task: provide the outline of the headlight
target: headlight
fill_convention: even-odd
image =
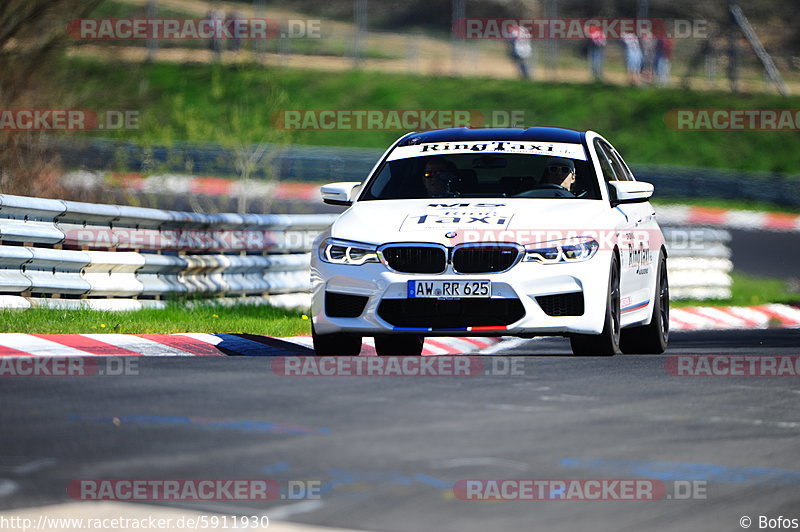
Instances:
[[[360,265],[367,263],[380,263],[377,253],[377,247],[369,244],[328,238],[322,242],[319,248],[319,258],[324,262],[335,264]]]
[[[552,264],[568,262],[578,262],[587,260],[593,257],[599,248],[599,244],[596,240],[589,238],[573,238],[571,239],[559,240],[544,242],[526,246],[524,262],[537,262],[545,264]]]

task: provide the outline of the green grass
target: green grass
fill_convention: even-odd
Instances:
[[[762,278],[735,272],[731,275],[733,282],[731,299],[725,300],[673,300],[670,305],[676,307],[699,306],[749,306],[773,303],[800,303],[800,293],[797,287],[791,287],[786,280]]]
[[[64,310],[42,309],[18,310],[0,310],[0,332],[56,334],[105,333],[136,334],[155,333],[159,334],[193,332],[218,333],[246,333],[277,337],[284,337],[310,334],[310,320],[302,318],[302,313],[264,306],[240,305],[231,307],[204,305],[190,309],[176,304],[162,310],[145,310],[126,312],[108,312],[85,310]]]
[[[144,310],[128,312],[109,312],[85,310],[64,310],[42,309],[18,310],[0,310],[0,333],[59,334],[113,333],[124,334],[163,334],[193,332],[216,333],[246,333],[277,337],[310,335],[310,320],[300,312],[262,306],[242,305],[228,307],[213,305],[201,305],[191,309],[175,304],[163,310]],[[800,292],[790,290],[785,281],[759,278],[737,273],[733,273],[733,297],[729,300],[711,300],[701,301],[673,300],[670,305],[676,308],[691,306],[746,306],[770,303],[795,303],[800,301]]]
[[[800,108],[800,96],[785,98],[772,94],[736,95],[725,92],[692,92],[674,88],[646,89],[595,84],[548,83],[490,79],[418,76],[361,71],[323,72],[252,65],[161,64],[133,65],[115,68],[106,63],[73,59],[66,62],[71,80],[82,79],[81,92],[90,108],[139,109],[142,116],[140,130],[120,132],[116,135],[144,144],[169,144],[176,141],[216,142],[227,144],[279,141],[315,145],[352,146],[383,148],[404,132],[400,131],[284,131],[274,128],[275,112],[290,109],[443,109],[506,110],[523,111],[526,125],[549,125],[596,130],[608,137],[631,163],[704,167],[800,174],[800,132],[685,132],[668,129],[663,118],[670,109],[697,109]]]

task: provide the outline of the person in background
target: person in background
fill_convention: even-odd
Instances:
[[[209,21],[214,33],[209,42],[209,47],[212,52],[214,61],[219,61],[222,53],[222,44],[221,39],[222,31],[222,27],[224,23],[224,15],[221,9],[216,5],[214,5],[206,14],[205,19]]]
[[[656,50],[656,39],[654,35],[649,33],[644,33],[639,40],[642,52],[642,56],[641,79],[644,84],[652,84],[654,80],[655,74]]]
[[[665,86],[669,84],[671,61],[673,46],[672,40],[666,36],[663,32],[659,36],[656,42],[655,57],[655,80],[657,85],[661,86]]]
[[[530,75],[527,63],[532,54],[531,39],[531,33],[525,28],[518,25],[514,25],[509,28],[508,38],[509,52],[512,59],[516,64],[520,71],[522,79],[530,79]]]
[[[602,81],[603,77],[603,67],[605,46],[607,42],[602,30],[599,25],[591,25],[588,30],[588,55],[591,75],[595,81]]]
[[[642,53],[637,36],[634,33],[626,32],[621,34],[620,38],[625,51],[625,59],[629,85],[638,86],[640,82],[640,74],[642,66]]]
[[[235,28],[237,21],[243,21],[242,16],[235,9],[231,9],[226,16],[226,21],[232,21],[232,28]],[[230,40],[228,44],[229,50],[235,53],[239,51],[242,43],[241,39],[237,37],[234,32],[234,36]]]

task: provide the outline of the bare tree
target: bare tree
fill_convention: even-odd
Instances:
[[[54,106],[63,87],[63,81],[55,74],[59,60],[63,58],[69,43],[67,31],[69,20],[84,17],[104,0],[4,0],[0,5],[0,110]],[[0,192],[36,195],[59,194],[59,189],[54,160],[48,153],[41,133],[0,130]]]

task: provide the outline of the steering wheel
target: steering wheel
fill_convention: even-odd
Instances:
[[[557,194],[556,197],[578,197],[572,192],[566,188],[560,185],[551,183],[544,183],[535,186],[528,190],[553,190],[564,194]],[[525,192],[517,196],[525,197]]]
[[[570,191],[561,185],[549,183],[543,183],[545,184],[540,184],[533,187],[530,189],[549,189],[564,190],[568,192]]]

